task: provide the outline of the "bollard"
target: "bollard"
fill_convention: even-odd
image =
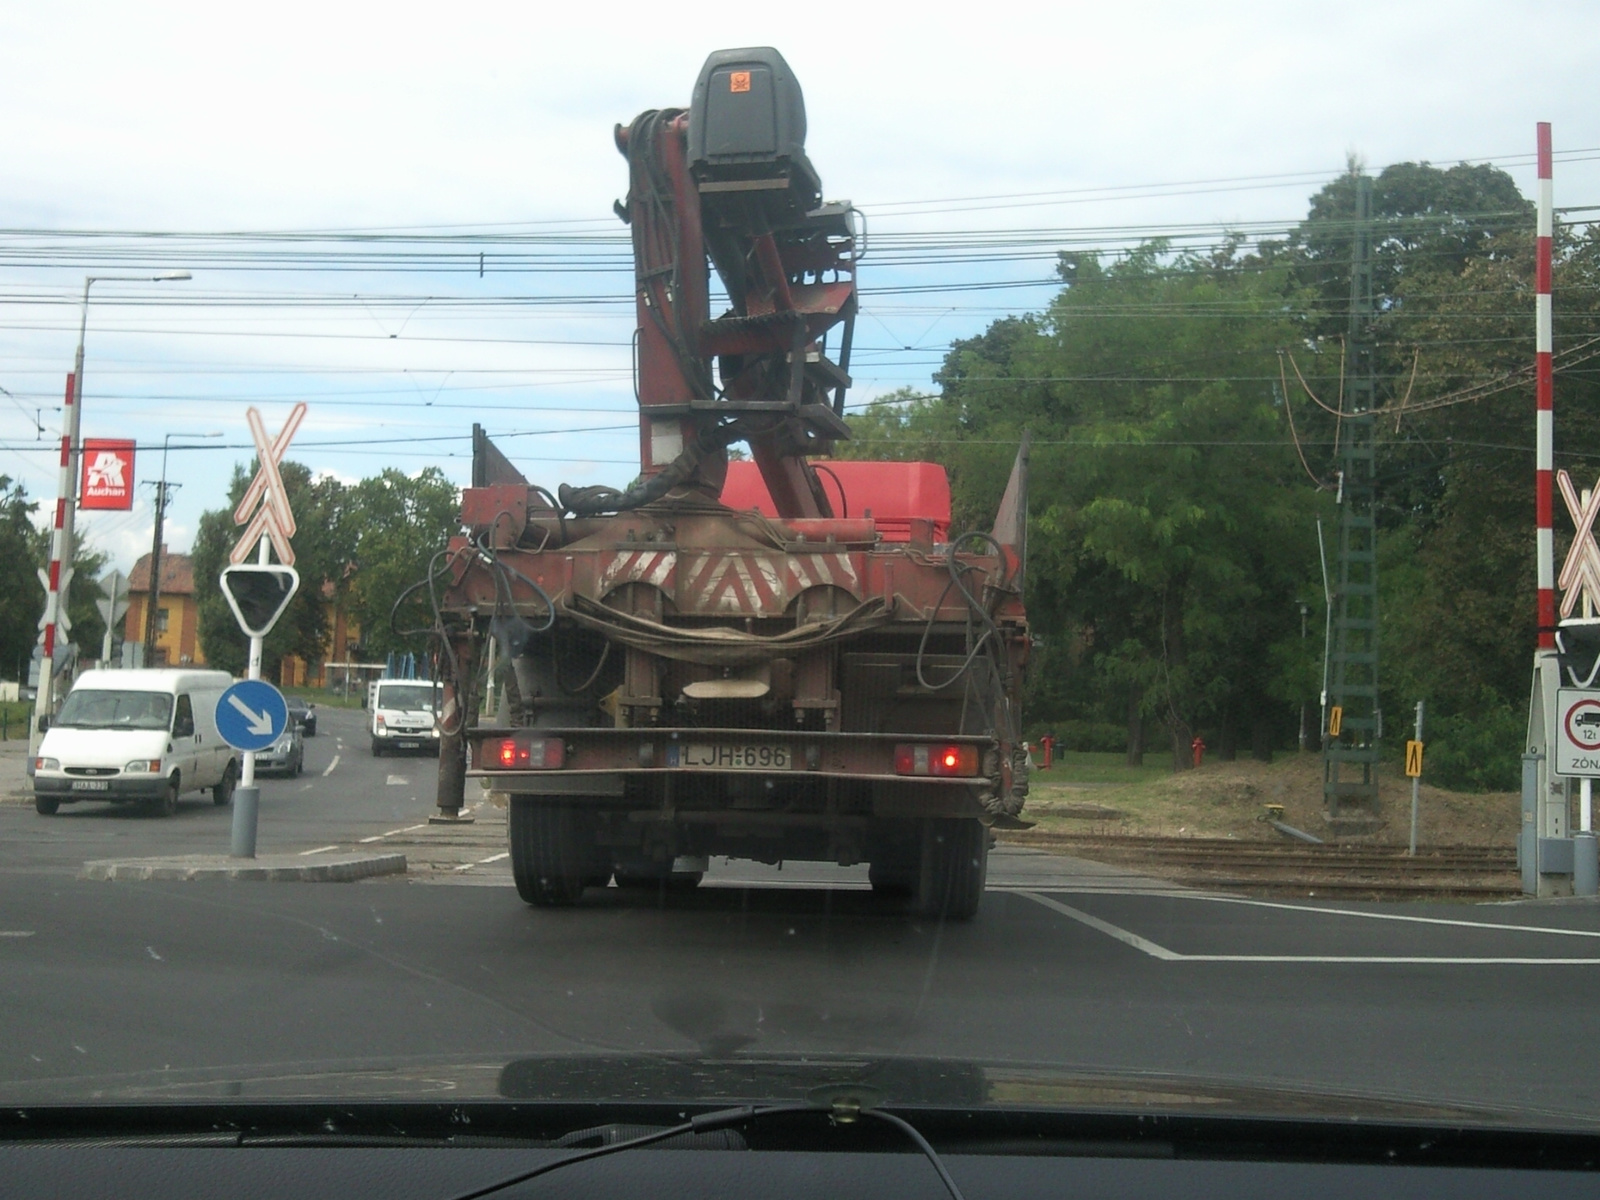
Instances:
[[[1579,832],[1574,839],[1574,895],[1593,897],[1600,894],[1600,847],[1594,832]]]
[[[259,786],[236,786],[232,800],[232,832],[230,855],[236,858],[255,858],[256,852],[257,813],[259,797]]]

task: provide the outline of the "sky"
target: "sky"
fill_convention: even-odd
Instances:
[[[1185,3],[782,6],[706,3],[679,6],[288,2],[267,6],[57,1],[0,8],[0,470],[52,507],[64,377],[74,360],[84,276],[190,270],[191,282],[97,282],[87,313],[83,436],[136,438],[140,500],[132,513],[83,515],[79,531],[125,571],[148,549],[164,440],[174,493],[164,538],[172,551],[188,550],[200,513],[223,505],[231,472],[252,458],[245,411],[254,404],[275,432],[299,399],[310,409],[289,457],[345,479],[433,465],[466,482],[471,424],[479,421],[536,483],[627,483],[638,466],[629,343],[633,325],[626,231],[610,213],[627,180],[611,131],[644,109],[684,104],[709,52],[749,44],[779,47],[805,89],[811,156],[829,198],[853,200],[868,223],[851,401],[862,404],[899,387],[926,388],[951,340],[1049,302],[1055,250],[1125,247],[1154,232],[1285,227],[1304,215],[1308,197],[1356,156],[1373,172],[1394,161],[1497,162],[1531,195],[1535,121],[1554,123],[1556,206],[1600,205],[1599,24],[1585,3]]]

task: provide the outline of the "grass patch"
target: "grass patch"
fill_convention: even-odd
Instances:
[[[1066,754],[1059,768],[1034,773],[1023,816],[1044,830],[1077,833],[1208,837],[1281,841],[1283,836],[1268,823],[1269,805],[1282,805],[1284,822],[1332,841],[1336,836],[1323,817],[1321,756],[1286,754],[1270,765],[1248,760],[1214,763],[1176,774],[1162,767],[1127,768],[1118,754]],[[1521,817],[1517,794],[1452,792],[1425,784],[1421,790],[1420,842],[1429,845],[1513,845]],[[1397,769],[1380,771],[1380,818],[1383,824],[1369,840],[1385,844],[1404,844],[1409,837],[1410,785]]]
[[[348,697],[342,695],[336,691],[329,691],[319,688],[301,687],[281,689],[285,695],[300,697],[319,707],[351,709],[359,709],[363,707],[362,702],[364,690],[364,684],[360,691],[353,687]]]

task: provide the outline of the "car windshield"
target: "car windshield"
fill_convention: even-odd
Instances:
[[[754,5],[508,4],[317,6],[310,20],[211,2],[200,21],[145,16],[145,4],[19,2],[0,23],[0,910],[0,1145],[11,1101],[259,1104],[352,1097],[424,1103],[806,1098],[835,1083],[984,1104],[1410,1117],[1600,1128],[1600,533],[1600,3],[1404,4],[851,4],[831,17]],[[585,1111],[601,1142],[645,1116]]]
[[[429,684],[384,684],[379,687],[378,700],[378,707],[388,709],[433,711],[439,694],[438,690]]]
[[[164,693],[140,691],[76,690],[67,697],[55,725],[72,728],[164,730],[169,727],[173,709],[172,697]]]

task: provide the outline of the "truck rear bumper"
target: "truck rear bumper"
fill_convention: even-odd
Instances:
[[[850,781],[970,788],[991,783],[998,766],[993,738],[972,735],[944,736],[745,729],[617,729],[595,728],[542,729],[482,727],[466,731],[470,749],[468,777],[489,780],[494,791],[579,793],[584,777],[645,778],[677,775],[734,776],[798,780],[831,778]],[[973,747],[979,769],[967,775],[907,775],[896,771],[896,748],[908,745]],[[501,767],[495,749],[507,738],[561,739],[563,766],[535,769]]]

